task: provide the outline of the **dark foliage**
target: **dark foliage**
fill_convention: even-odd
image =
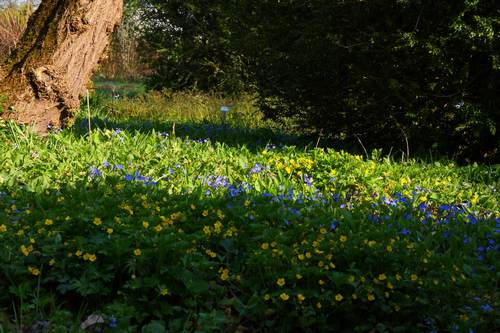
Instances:
[[[496,131],[499,123],[500,79],[500,9],[494,0],[474,1],[361,1],[351,2],[326,0],[312,1],[285,0],[281,1],[175,1],[147,0],[150,10],[144,11],[148,20],[147,40],[157,49],[158,56],[153,60],[157,75],[151,78],[152,86],[178,89],[195,88],[206,90],[219,89],[235,92],[254,87],[258,93],[260,106],[268,117],[277,119],[294,118],[308,131],[325,134],[332,142],[359,145],[360,140],[369,149],[382,147],[415,155],[442,154],[465,161],[478,160],[489,162],[498,162],[500,143]]]

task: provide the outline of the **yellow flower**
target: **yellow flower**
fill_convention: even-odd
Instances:
[[[301,295],[303,294],[298,294],[297,297],[298,301],[301,303],[305,300],[305,296]]]
[[[356,300],[358,297],[356,296],[358,295],[354,293],[351,295],[352,299]]]
[[[50,267],[51,266],[55,265],[56,261],[53,257],[49,262]]]
[[[289,174],[293,173],[292,172],[292,170],[288,165],[285,169],[285,171]]]
[[[208,216],[209,213],[208,210],[204,210],[202,213],[202,214],[204,217]]]
[[[79,257],[82,256],[83,252],[82,254],[82,251],[78,250],[75,252],[75,255]]]
[[[343,300],[344,297],[340,294],[338,294],[335,296],[335,300],[339,302]]]
[[[395,275],[397,281],[400,281],[401,280],[401,276],[398,274]]]
[[[222,223],[218,222],[217,221],[214,225],[214,229],[215,233],[219,234],[221,231],[223,226]]]
[[[296,278],[300,280],[301,279],[304,277],[300,274],[296,274]]]
[[[411,276],[411,280],[414,281],[416,281],[418,279],[417,275],[413,274]]]
[[[224,281],[226,281],[229,277],[229,270],[227,269],[223,269],[220,275],[220,279]]]
[[[285,283],[286,283],[284,278],[280,278],[277,280],[277,284],[281,287],[285,285]]]
[[[107,228],[106,230],[107,234],[111,235],[113,233],[113,229],[111,228]]]
[[[299,254],[298,257],[299,260],[303,261],[305,258],[306,257],[302,254]]]
[[[379,274],[378,279],[382,281],[385,280],[386,280],[386,275],[382,273],[383,274]]]
[[[24,256],[28,256],[33,250],[33,246],[31,245],[30,245],[27,247],[24,245],[23,244],[20,248],[20,249]]]
[[[265,301],[268,301],[270,299],[270,295],[269,294],[265,294],[263,298],[264,298]]]
[[[96,217],[93,222],[93,224],[97,225],[98,226],[102,224],[102,220],[98,217]]]
[[[208,250],[205,251],[207,255],[213,258],[214,258],[218,255],[216,253],[208,249]]]
[[[375,296],[372,294],[368,294],[367,297],[368,301],[372,301],[375,300]]]
[[[149,228],[149,223],[145,221],[143,221],[142,224],[145,229]]]
[[[320,309],[322,308],[322,305],[319,301],[316,305],[317,308]]]
[[[282,293],[281,295],[280,293],[280,298],[284,301],[290,300],[289,299],[289,295],[286,293]]]
[[[35,267],[30,266],[29,265],[28,270],[32,275],[36,276],[40,275],[40,271],[39,269]]]
[[[326,283],[324,281],[320,279],[319,282],[318,280],[319,285],[323,285]]]
[[[392,290],[394,287],[389,281],[387,284],[387,288]]]
[[[142,252],[141,249],[138,248],[134,250],[134,254],[137,256],[141,256]]]
[[[162,288],[160,291],[160,295],[164,296],[169,295],[169,290],[166,288]]]
[[[86,260],[90,261],[92,262],[96,260],[96,255],[94,254],[85,253],[83,256],[83,259]]]
[[[192,210],[195,210],[196,208],[197,207],[193,204],[191,204],[190,207]]]
[[[209,226],[205,226],[203,229],[203,231],[205,234],[205,235],[209,236],[211,233],[210,228]]]
[[[53,224],[53,220],[49,219],[46,219],[44,223],[45,225],[49,226]]]
[[[343,236],[340,236],[340,241],[342,242],[346,242],[347,241],[347,237],[345,235],[341,235]]]
[[[161,225],[158,225],[154,227],[154,230],[158,233],[163,229]]]
[[[474,193],[474,194],[471,200],[470,201],[472,205],[476,205],[478,201],[479,197],[477,193]]]
[[[267,250],[269,248],[269,244],[267,243],[263,243],[261,246],[261,247],[263,250]]]
[[[388,245],[386,248],[387,253],[388,252],[392,252],[393,248],[392,250],[392,246]]]
[[[0,233],[6,232],[7,231],[7,227],[3,224],[1,225],[0,226]]]

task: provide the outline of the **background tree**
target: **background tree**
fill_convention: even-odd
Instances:
[[[33,125],[34,130],[40,133],[46,132],[48,126],[62,126],[72,117],[72,111],[79,106],[79,100],[92,73],[109,41],[109,37],[122,15],[122,0],[44,0],[29,21],[28,26],[17,48],[0,68],[0,110],[2,118],[14,120],[20,123]]]
[[[189,89],[197,89],[207,91],[215,90],[227,94],[234,94],[244,89],[245,83],[242,79],[243,68],[243,61],[236,48],[232,46],[233,32],[230,26],[230,22],[233,8],[230,1],[185,0],[141,0],[141,14],[143,26],[144,45],[155,54],[151,59],[151,65],[153,72],[148,81],[149,85],[153,88],[160,89],[166,87],[176,90]]]
[[[322,130],[337,142],[342,140],[355,143],[360,139],[367,147],[392,147],[406,152],[406,144],[424,153],[431,149],[465,158],[494,161],[498,156],[499,141],[496,132],[499,123],[500,81],[499,53],[500,47],[500,9],[494,0],[472,1],[425,1],[419,0],[362,2],[328,1],[301,1],[286,0],[278,2],[262,1],[238,1],[238,20],[232,23],[239,39],[237,45],[249,63],[248,70],[255,82],[259,93],[259,103],[266,114],[272,118],[295,117],[304,126],[318,132]]]

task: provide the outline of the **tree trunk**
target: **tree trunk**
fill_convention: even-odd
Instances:
[[[80,99],[84,94],[92,73],[106,49],[112,32],[121,19],[123,0],[44,0],[28,22],[28,26],[17,48],[0,68],[0,118],[13,120],[19,123],[33,126],[34,131],[40,134],[47,133],[48,127],[65,127],[78,107]]]

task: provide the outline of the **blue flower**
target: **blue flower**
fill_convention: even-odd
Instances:
[[[118,323],[117,319],[113,316],[112,315],[111,320],[109,324],[109,328],[114,329],[112,328],[116,328]]]
[[[481,310],[486,311],[484,312],[489,312],[493,311],[493,307],[489,304],[484,304],[480,306]]]
[[[400,232],[401,235],[409,235],[410,233],[411,232],[407,229],[402,229]]]
[[[94,166],[93,165],[90,169],[89,176],[93,178],[96,177],[100,177],[102,175],[98,168]]]

